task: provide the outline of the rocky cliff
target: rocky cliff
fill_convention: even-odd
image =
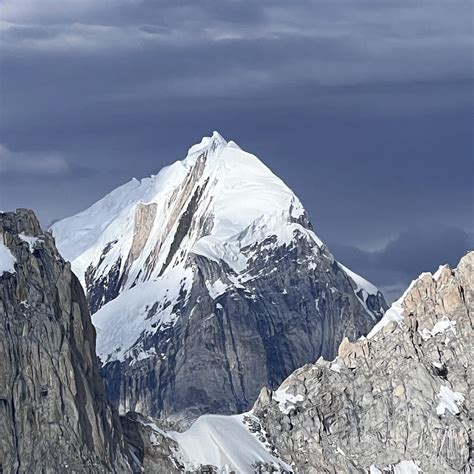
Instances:
[[[202,413],[236,413],[250,409],[263,385],[276,388],[293,370],[322,356],[333,358],[344,335],[355,339],[368,332],[381,316],[386,307],[382,296],[375,287],[338,263],[316,235],[303,207],[295,194],[257,158],[215,133],[190,149],[185,160],[175,163],[154,176],[140,181],[134,180],[115,190],[85,211],[55,224],[52,229],[60,250],[72,263],[74,270],[84,284],[98,335],[98,353],[102,359],[109,395],[122,413],[131,410],[187,423]]]
[[[164,445],[172,451],[173,472],[208,470],[204,472],[276,472],[348,474],[361,473],[429,474],[468,473],[474,469],[472,452],[474,387],[473,365],[474,353],[474,251],[463,257],[455,271],[444,265],[434,275],[427,273],[421,275],[392,307],[369,335],[354,342],[344,339],[339,348],[338,356],[331,362],[320,359],[297,370],[275,391],[263,389],[253,409],[244,415],[200,417],[190,429],[183,433],[166,433],[150,420],[141,421],[148,431],[146,436],[147,453],[144,457],[163,465]]]
[[[100,376],[95,350],[95,332],[81,285],[57,251],[50,234],[41,230],[37,220],[31,211],[19,209],[14,213],[0,213],[0,472],[10,473],[57,472],[130,472],[119,419],[107,403],[103,381]]]
[[[463,257],[455,271],[444,265],[433,275],[425,273],[415,280],[401,299],[393,305],[369,336],[352,343],[345,339],[339,348],[339,355],[332,363],[322,360],[299,369],[284,382],[277,392],[263,391],[254,409],[269,442],[284,460],[298,472],[331,473],[369,472],[374,474],[386,471],[440,473],[471,472],[474,466],[472,458],[474,385],[473,363],[474,355],[474,251]]]

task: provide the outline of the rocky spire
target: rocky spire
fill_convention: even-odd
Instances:
[[[14,267],[0,269],[0,472],[10,473],[23,472],[131,472],[117,414],[108,405],[95,353],[95,332],[82,288],[70,267],[59,255],[51,235],[42,231],[32,211],[20,209],[15,212],[0,213],[0,248],[14,259]]]

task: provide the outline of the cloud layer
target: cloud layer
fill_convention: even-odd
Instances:
[[[16,152],[12,151],[0,143],[0,174],[31,174],[40,176],[43,175],[63,175],[71,170],[65,158],[56,153],[49,153],[33,154],[22,152]]]
[[[3,0],[0,10],[1,62],[1,98],[0,199],[2,208],[35,207],[44,223],[81,210],[129,178],[146,176],[184,155],[191,144],[215,129],[263,159],[298,194],[309,211],[318,233],[344,262],[372,278],[377,285],[396,286],[464,250],[461,237],[443,233],[446,244],[434,243],[426,232],[415,236],[413,229],[437,226],[471,234],[474,199],[472,117],[474,112],[472,0],[342,0],[303,0],[296,2],[277,0],[170,1],[162,0]],[[409,244],[412,240],[432,248],[421,261]],[[371,254],[357,260],[357,248]],[[398,260],[404,268],[392,268]],[[387,245],[382,255],[376,250]]]
[[[391,240],[379,250],[369,251],[353,246],[336,245],[335,252],[339,259],[348,265],[358,269],[374,281],[378,281],[386,296],[390,300],[396,298],[407,287],[411,280],[415,279],[421,271],[429,271],[434,273],[440,264],[449,264],[451,268],[455,268],[461,256],[474,247],[474,238],[462,229],[454,227],[447,227],[441,224],[430,228],[414,228],[407,230]]]
[[[290,6],[285,1],[260,1],[186,2],[150,1],[71,1],[7,0],[0,15],[5,54],[34,54],[38,53],[107,56],[139,52],[164,60],[169,66],[171,57],[175,57],[175,68],[162,70],[150,81],[144,81],[145,93],[158,92],[181,94],[184,90],[191,94],[213,93],[238,94],[250,87],[257,91],[283,83],[335,85],[401,81],[472,78],[472,5],[471,1],[457,0],[449,3],[428,1],[375,2],[371,0],[327,1],[300,1]],[[174,87],[167,87],[169,74],[181,75],[179,83]],[[194,67],[194,75],[189,75],[189,66]]]

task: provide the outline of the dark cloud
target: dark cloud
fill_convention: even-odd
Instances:
[[[0,207],[34,207],[44,224],[78,211],[132,177],[147,176],[186,154],[187,148],[215,129],[263,159],[300,197],[310,213],[318,234],[337,252],[341,245],[374,250],[410,229],[438,224],[473,232],[473,115],[474,111],[472,1],[441,2],[430,0],[304,0],[290,3],[282,0],[184,1],[159,0],[3,0],[0,13],[1,57],[1,139],[4,144],[0,175]],[[378,258],[368,274],[378,285],[398,285],[412,269],[384,269],[392,263]],[[434,246],[428,263],[415,258],[417,274],[426,269],[424,264],[444,260],[440,245]],[[451,236],[445,244],[456,250],[463,246]],[[364,259],[358,264],[347,264],[364,274]],[[402,259],[413,259],[408,251]]]
[[[425,268],[428,270],[440,263],[447,263],[454,267],[457,263],[459,259],[470,247],[469,236],[464,230],[457,228],[438,228],[434,227],[430,229],[413,229],[402,234],[395,240],[389,242],[379,256],[378,259],[382,267],[409,274],[413,274],[421,268]],[[403,255],[403,260],[399,257]]]
[[[367,278],[378,281],[386,296],[391,300],[399,296],[412,280],[425,270],[433,272],[442,264],[448,264],[455,269],[460,258],[469,250],[474,249],[474,239],[465,230],[454,227],[445,227],[443,224],[429,228],[413,228],[404,232],[386,244],[382,249],[375,251],[369,251],[353,246],[335,244],[333,249],[338,258],[345,264],[362,272]]]
[[[6,2],[3,9],[2,37],[6,56],[49,54],[60,60],[62,56],[105,58],[109,64],[125,54],[153,58],[167,67],[154,74],[155,92],[174,95],[212,93],[220,86],[225,94],[237,94],[251,82],[259,92],[282,83],[327,85],[400,80],[423,80],[471,77],[472,27],[469,14],[473,11],[471,2],[457,1],[445,7],[436,2],[373,3],[355,0],[342,2],[318,1],[302,1],[290,6],[285,2],[264,1],[182,2],[178,5],[174,2],[72,2],[16,0]],[[168,74],[175,75],[179,88],[166,87]],[[189,76],[186,66],[190,62],[202,66]],[[145,78],[137,74],[136,82]]]
[[[46,180],[51,179],[76,179],[89,176],[94,173],[93,169],[70,162],[58,152],[38,152],[34,153],[22,151],[13,151],[0,143],[0,177],[7,182],[14,182],[16,186],[22,182],[34,183],[38,179]]]

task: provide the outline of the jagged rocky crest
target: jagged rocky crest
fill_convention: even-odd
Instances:
[[[322,356],[333,357],[343,336],[356,338],[368,332],[386,308],[382,295],[375,287],[339,264],[315,234],[304,208],[290,189],[254,156],[216,134],[190,149],[187,158],[142,181],[134,180],[117,189],[85,211],[55,224],[52,229],[60,250],[72,263],[73,268],[85,286],[88,300],[98,332],[98,347],[110,397],[122,412],[133,410],[187,424],[202,413],[235,413],[250,409],[263,385],[276,388],[293,370]]]
[[[131,472],[118,415],[108,405],[103,381],[100,376],[95,350],[95,330],[91,322],[83,289],[68,264],[61,258],[49,233],[42,231],[32,211],[20,209],[15,212],[0,213],[0,472],[10,473],[55,472]]]
[[[164,446],[172,446],[175,463],[195,472],[207,465],[208,472],[277,472],[349,474],[357,473],[378,474],[386,473],[413,474],[420,472],[435,474],[472,472],[474,465],[472,453],[473,429],[472,415],[474,382],[472,361],[474,357],[474,251],[463,257],[455,271],[444,265],[433,275],[426,273],[421,275],[386,315],[369,337],[352,342],[346,339],[340,345],[337,358],[330,362],[322,358],[297,370],[275,391],[264,388],[251,411],[241,416],[221,417],[204,416],[198,419],[188,432],[181,434],[165,433],[149,420],[141,420],[149,429],[148,456],[156,462],[158,445],[154,444],[158,439],[161,452]]]
[[[282,413],[281,407],[269,397],[260,400],[254,410],[280,455],[303,472],[325,472],[350,473],[360,471],[379,473],[404,461],[415,473],[414,464],[427,473],[473,472],[472,446],[473,426],[472,420],[474,380],[472,362],[474,358],[474,251],[462,258],[456,270],[451,270],[446,264],[434,275],[425,272],[412,284],[399,303],[401,319],[384,321],[370,336],[352,343],[345,339],[339,349],[339,355],[334,362],[323,361],[303,367],[290,376],[279,389],[294,397],[295,402],[287,414]]]

